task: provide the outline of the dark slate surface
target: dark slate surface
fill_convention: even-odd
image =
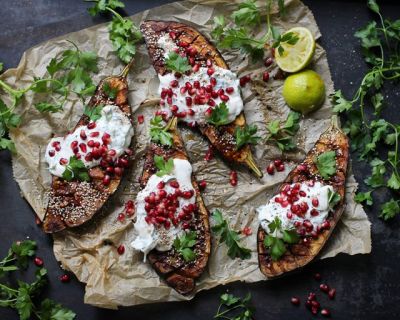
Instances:
[[[39,243],[38,255],[44,258],[50,281],[46,294],[52,298],[73,309],[78,315],[77,319],[176,319],[212,319],[218,304],[218,296],[227,289],[241,296],[251,291],[256,309],[256,319],[312,319],[310,313],[303,307],[294,307],[289,302],[292,295],[299,295],[303,303],[308,291],[317,290],[317,283],[312,276],[314,272],[320,272],[327,283],[337,288],[337,297],[335,301],[328,301],[321,293],[320,302],[332,310],[333,319],[399,319],[399,302],[400,278],[398,270],[400,234],[399,230],[400,226],[398,217],[392,223],[385,223],[377,218],[378,206],[367,210],[372,223],[373,251],[370,255],[349,256],[341,255],[335,258],[315,262],[299,273],[277,280],[248,285],[237,283],[200,293],[191,302],[154,304],[128,308],[122,308],[118,311],[102,310],[83,304],[84,286],[74,279],[68,284],[59,283],[58,277],[62,273],[52,253],[51,239],[43,234],[35,224],[31,208],[20,196],[18,187],[13,180],[9,154],[2,152],[0,156],[0,208],[2,223],[0,230],[0,256],[4,255],[11,242],[28,236]],[[85,11],[87,4],[80,0],[16,0],[12,1],[0,0],[0,61],[4,62],[6,68],[15,67],[24,51],[30,47],[51,38],[105,21],[106,18],[91,18]],[[359,53],[359,48],[353,37],[354,31],[364,25],[372,16],[366,8],[365,1],[335,0],[313,1],[304,1],[313,10],[323,35],[321,43],[327,51],[333,78],[337,88],[341,88],[347,96],[353,92],[354,84],[358,84],[366,68]],[[126,11],[130,14],[168,2],[168,0],[127,1]],[[400,6],[397,0],[382,2],[382,11],[386,17],[400,18]],[[353,166],[357,179],[361,181],[368,173],[367,167],[354,159]],[[399,120],[398,108],[398,100],[392,99],[386,112],[391,118]],[[17,315],[12,310],[1,308],[0,319],[18,319]],[[389,195],[378,192],[378,198],[383,199]]]

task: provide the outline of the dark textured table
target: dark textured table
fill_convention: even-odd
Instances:
[[[0,211],[2,223],[0,230],[0,257],[4,256],[11,242],[28,237],[37,241],[39,246],[38,255],[44,258],[50,281],[46,294],[75,311],[78,319],[164,319],[212,319],[218,305],[219,295],[228,289],[239,296],[251,292],[256,310],[256,319],[312,319],[311,314],[303,307],[293,307],[290,302],[290,296],[297,295],[304,301],[308,291],[317,290],[317,283],[312,276],[314,272],[320,272],[327,283],[337,288],[337,296],[334,302],[321,297],[325,305],[330,308],[334,319],[399,319],[400,307],[399,300],[400,284],[399,266],[400,250],[400,224],[398,218],[387,224],[377,218],[379,206],[375,205],[367,211],[372,223],[373,254],[353,256],[341,255],[334,258],[312,263],[301,272],[277,280],[252,284],[237,283],[200,293],[191,302],[154,304],[121,309],[117,311],[99,309],[83,304],[84,286],[74,279],[68,284],[61,283],[57,278],[62,273],[53,255],[51,238],[43,234],[35,224],[32,209],[20,196],[18,187],[12,177],[10,155],[5,152],[0,152]],[[26,49],[43,41],[105,21],[105,18],[91,18],[86,11],[87,4],[80,0],[16,0],[12,1],[0,0],[0,61],[5,62],[5,68],[15,67]],[[320,42],[327,51],[335,87],[340,88],[348,95],[352,94],[355,86],[360,80],[366,68],[361,57],[358,44],[353,37],[354,32],[373,17],[367,9],[364,1],[336,0],[306,0],[305,2],[313,11],[323,36]],[[127,1],[126,13],[132,14],[168,2],[168,0]],[[400,18],[400,2],[395,0],[381,3],[383,15],[395,19]],[[358,162],[353,155],[353,171],[360,182],[368,172],[368,167]],[[385,114],[399,121],[398,102],[393,99]],[[0,320],[19,319],[13,310],[0,308]],[[382,199],[389,195],[378,191],[377,198]]]

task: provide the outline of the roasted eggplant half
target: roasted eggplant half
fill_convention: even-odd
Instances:
[[[334,117],[331,125],[319,138],[312,149],[308,152],[304,161],[291,171],[280,189],[278,194],[271,199],[267,205],[258,209],[260,224],[257,236],[259,266],[263,274],[270,279],[304,266],[316,257],[332,233],[344,210],[345,184],[349,153],[349,144],[346,135],[339,129],[336,116]]]
[[[197,127],[203,135],[207,138],[214,149],[218,151],[227,162],[246,166],[258,177],[262,177],[262,173],[254,161],[249,144],[238,147],[235,137],[235,130],[243,129],[246,124],[243,108],[243,103],[240,93],[239,79],[230,71],[228,66],[219,52],[205,37],[192,27],[176,22],[154,21],[144,21],[140,28],[144,36],[150,58],[160,79],[161,110],[160,114],[166,118],[174,116],[191,127]]]
[[[207,264],[211,246],[208,212],[205,206],[197,183],[192,173],[192,169],[182,141],[177,129],[177,119],[172,117],[163,131],[170,135],[171,141],[170,145],[164,145],[158,142],[151,142],[146,153],[143,173],[140,180],[141,188],[135,202],[136,214],[134,226],[134,232],[135,236],[131,244],[134,249],[144,252],[149,262],[159,275],[164,278],[167,284],[183,295],[190,295],[195,289],[195,281],[203,272]]]
[[[47,233],[55,233],[67,228],[79,226],[91,219],[103,206],[108,199],[118,188],[124,171],[128,165],[132,151],[128,148],[133,134],[131,111],[128,101],[128,86],[126,77],[131,65],[129,63],[120,75],[107,77],[100,81],[93,96],[76,126],[66,136],[53,138],[47,147],[45,156],[52,174],[52,182],[48,205],[43,223],[43,230]]]

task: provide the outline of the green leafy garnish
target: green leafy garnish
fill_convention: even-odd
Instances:
[[[274,120],[270,122],[267,126],[268,134],[266,138],[266,142],[270,141],[276,144],[277,147],[282,151],[290,151],[296,148],[296,144],[293,141],[293,136],[296,134],[300,127],[299,124],[300,114],[293,111],[289,113],[285,123],[281,124],[279,120]]]
[[[114,0],[90,0],[87,2],[93,2],[95,3],[93,7],[88,9],[90,15],[94,16],[100,13],[110,12],[113,16],[112,22],[108,25],[109,33],[109,37],[118,56],[123,63],[129,63],[133,58],[136,52],[136,44],[142,40],[142,36],[140,31],[129,18],[123,18],[123,17],[115,10],[126,7],[122,1]]]
[[[284,48],[282,47],[282,43],[286,43],[291,45],[295,45],[298,42],[299,38],[295,33],[291,32],[288,32],[282,35],[279,35],[275,42],[274,42],[272,47],[277,49],[280,56],[281,55],[282,56],[284,52]]]
[[[225,102],[221,102],[221,103],[213,108],[211,114],[207,119],[207,122],[212,124],[218,127],[218,126],[225,125],[229,123],[230,123],[229,116],[229,110]]]
[[[150,136],[152,141],[161,143],[162,145],[171,146],[172,146],[173,142],[173,137],[172,135],[165,126],[164,124],[161,116],[155,116],[150,122]]]
[[[340,202],[341,198],[340,194],[336,192],[332,191],[329,188],[328,193],[328,200],[329,206],[330,208],[334,208],[336,205],[336,204]]]
[[[160,177],[166,175],[170,174],[174,168],[174,162],[172,158],[171,158],[166,161],[164,159],[162,156],[159,156],[155,155],[154,158],[154,162],[158,170],[156,174],[156,175]]]
[[[363,181],[370,188],[356,196],[357,201],[372,203],[372,190],[381,186],[396,191],[400,190],[400,175],[399,144],[400,126],[395,122],[390,122],[388,118],[382,117],[381,113],[389,104],[386,98],[390,92],[382,88],[397,88],[400,77],[400,56],[397,49],[400,44],[400,20],[393,21],[382,17],[379,6],[375,0],[368,0],[367,4],[369,9],[379,18],[371,21],[355,33],[355,37],[359,39],[363,56],[369,68],[351,99],[347,99],[340,90],[333,95],[334,111],[343,114],[346,120],[343,127],[344,132],[350,137],[351,147],[359,156],[360,160],[368,162],[372,169],[372,174]],[[393,218],[398,212],[398,199],[392,199],[381,205],[380,217],[386,220]]]
[[[180,237],[177,237],[174,241],[173,245],[175,249],[176,250],[180,253],[186,262],[193,261],[196,257],[196,255],[193,249],[191,249],[195,246],[197,237],[195,231],[191,231],[186,233]]]
[[[67,181],[72,181],[73,179],[77,179],[81,181],[90,181],[90,177],[88,173],[88,170],[84,164],[82,160],[77,159],[76,156],[71,156],[68,163],[65,168],[65,170],[61,177]]]
[[[231,16],[237,25],[256,25],[260,24],[261,16],[260,17],[260,12],[256,4],[256,0],[246,0],[238,4],[238,10],[234,11]]]
[[[365,202],[368,206],[371,206],[373,203],[373,199],[371,195],[372,191],[367,191],[369,192],[359,192],[355,195],[354,199],[357,203],[361,203]]]
[[[247,125],[244,127],[237,127],[235,130],[236,150],[240,149],[243,145],[248,144],[257,144],[261,137],[257,136],[256,135],[257,131],[257,127],[254,125]]]
[[[0,72],[4,71],[3,70],[3,66],[4,67],[3,63],[0,62]]]
[[[84,113],[85,115],[89,117],[92,122],[96,121],[101,118],[101,112],[104,106],[105,105],[98,105],[94,107],[86,105],[85,104]]]
[[[251,302],[251,294],[249,293],[243,298],[236,297],[232,294],[225,293],[220,296],[220,304],[216,313],[214,316],[214,319],[239,320],[252,320],[254,315],[254,308]]]
[[[235,259],[237,257],[241,259],[249,259],[251,256],[251,250],[240,245],[239,233],[230,229],[228,223],[223,217],[221,212],[217,209],[213,212],[212,216],[216,224],[212,227],[212,231],[220,235],[220,241],[225,242],[228,248],[228,255],[231,259]]]
[[[28,283],[21,280],[17,280],[17,286],[11,287],[8,282],[0,283],[0,306],[12,308],[18,311],[19,319],[24,320],[30,319],[34,316],[40,320],[73,320],[76,315],[74,312],[49,299],[45,299],[39,304],[36,303],[41,300],[43,288],[47,283],[47,270],[44,268],[38,268],[35,273],[35,279],[32,283]],[[28,268],[29,259],[35,255],[36,251],[36,241],[26,240],[25,241],[13,243],[6,256],[0,262],[0,278],[4,277],[21,268],[24,269]]]
[[[313,160],[316,165],[319,173],[323,179],[327,180],[336,173],[336,155],[335,151],[326,151],[319,155]]]
[[[269,248],[271,257],[273,261],[279,260],[284,254],[287,250],[286,244],[294,244],[298,243],[300,238],[296,230],[284,230],[282,227],[282,222],[277,216],[273,221],[268,224],[269,234],[265,237],[264,242],[265,247]],[[282,238],[277,237],[278,232],[282,234]]]
[[[51,103],[45,102],[41,102],[34,105],[39,112],[46,113],[44,112],[54,113],[58,112],[62,110],[62,106],[60,105],[56,105]]]
[[[183,57],[177,53],[172,51],[173,52],[168,53],[168,54],[165,59],[165,66],[168,70],[180,73],[184,73],[192,69],[186,57]]]
[[[118,88],[113,88],[111,87],[109,82],[105,82],[102,88],[104,92],[108,97],[109,99],[113,99],[112,100],[116,98],[118,92]]]

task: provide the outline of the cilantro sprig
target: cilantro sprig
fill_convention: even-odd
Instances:
[[[334,191],[331,191],[329,188],[328,193],[328,200],[329,208],[332,209],[341,201],[341,197],[340,194]]]
[[[295,149],[296,145],[293,141],[293,137],[299,129],[300,114],[292,111],[288,115],[286,120],[283,124],[278,120],[274,120],[270,122],[267,126],[268,134],[266,138],[266,142],[272,141],[281,151],[290,151]]]
[[[229,110],[225,102],[221,102],[221,103],[213,108],[209,117],[206,118],[206,121],[211,124],[218,127],[218,126],[225,125],[229,123],[230,123],[229,116]]]
[[[155,155],[154,157],[154,161],[155,165],[158,170],[156,174],[156,175],[160,177],[166,175],[170,174],[173,171],[174,167],[174,162],[172,158],[169,158],[166,162],[162,156],[159,156]]]
[[[390,103],[384,98],[390,94],[382,88],[392,86],[397,89],[400,76],[400,55],[397,49],[400,44],[400,19],[394,21],[382,17],[379,6],[375,0],[368,0],[367,4],[370,10],[375,13],[378,19],[370,21],[367,25],[356,32],[355,37],[359,39],[363,56],[369,68],[352,98],[348,99],[339,89],[332,97],[334,104],[334,111],[343,114],[346,120],[343,127],[344,132],[350,137],[351,147],[359,156],[360,160],[368,162],[371,167],[371,175],[364,180],[365,184],[370,188],[366,190],[365,200],[363,194],[358,197],[358,201],[371,201],[371,193],[375,188],[384,187],[394,192],[394,197],[387,202],[382,204],[379,216],[386,220],[394,217],[400,212],[399,207],[398,190],[400,190],[400,172],[399,143],[400,127],[398,123],[390,122],[388,118],[382,117],[382,112]]]
[[[92,107],[92,106],[85,105],[84,110],[84,115],[88,116],[91,121],[96,121],[101,118],[101,112],[104,106],[103,104]]]
[[[182,256],[185,261],[185,262],[189,262],[195,260],[196,256],[196,254],[192,248],[195,246],[197,237],[195,231],[190,231],[175,239],[173,245],[176,251]]]
[[[215,315],[214,314],[214,319],[240,320],[252,320],[254,313],[255,309],[251,302],[251,294],[249,293],[243,298],[238,297],[231,294],[225,293],[220,296],[220,303],[217,311]]]
[[[161,143],[163,145],[168,146],[172,146],[173,142],[173,137],[172,135],[165,126],[161,116],[155,116],[154,118],[150,120],[150,136],[152,141],[155,142]]]
[[[331,150],[332,151],[326,151],[315,157],[314,162],[316,165],[319,173],[323,179],[327,180],[331,177],[336,173],[336,152]]]
[[[125,7],[124,2],[117,0],[84,0],[87,2],[94,2],[94,6],[88,9],[89,15],[94,16],[105,12],[109,12],[114,16],[108,27],[109,29],[109,37],[118,56],[123,63],[130,63],[136,52],[136,44],[142,40],[142,36],[140,31],[133,21],[127,18],[122,17],[116,10]]]
[[[71,181],[75,179],[82,181],[90,181],[90,177],[88,173],[88,170],[84,164],[82,160],[77,159],[76,156],[71,156],[68,163],[65,168],[65,170],[61,177],[67,181]]]
[[[169,53],[165,59],[165,66],[168,70],[180,73],[182,74],[190,70],[191,70],[191,66],[190,66],[187,58],[182,56],[177,53],[173,51]]]
[[[35,279],[31,284],[18,279],[17,286],[13,287],[7,283],[0,283],[0,306],[15,309],[18,313],[19,319],[24,320],[30,319],[34,316],[40,320],[58,319],[67,320],[73,320],[76,315],[73,311],[66,308],[54,301],[49,299],[44,299],[41,303],[37,303],[38,299],[42,294],[43,289],[47,282],[47,270],[44,268],[38,268],[35,273]],[[13,243],[6,256],[0,262],[0,278],[10,275],[15,271],[21,269],[25,269],[28,267],[29,259],[35,255],[36,251],[36,245],[35,241],[27,240]]]
[[[230,229],[227,221],[223,217],[221,212],[217,208],[212,215],[215,223],[212,227],[212,231],[219,235],[220,235],[220,242],[225,242],[228,248],[228,256],[232,259],[238,258],[242,259],[249,259],[251,256],[251,250],[240,245],[239,232]]]
[[[286,244],[295,244],[299,242],[300,237],[295,229],[291,230],[284,230],[282,226],[282,222],[277,216],[273,221],[268,224],[269,234],[265,236],[264,243],[265,247],[270,249],[270,255],[273,261],[279,260],[284,254],[287,250]],[[278,237],[279,232],[282,234],[282,238]]]
[[[102,88],[104,92],[108,97],[110,99],[114,100],[116,97],[118,92],[118,88],[114,87],[113,89],[108,81],[106,81],[103,86]]]
[[[238,150],[243,146],[246,144],[257,144],[261,137],[257,136],[256,135],[257,131],[257,127],[254,125],[247,125],[244,127],[237,127],[235,130],[236,150]]]
[[[278,50],[279,55],[281,55],[282,56],[284,52],[284,47],[283,49],[282,43],[286,43],[292,45],[296,44],[298,42],[299,38],[294,32],[288,32],[281,35],[279,35],[276,40],[273,44],[272,47]]]

